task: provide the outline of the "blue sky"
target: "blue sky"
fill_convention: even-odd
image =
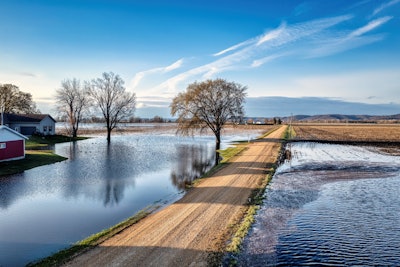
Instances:
[[[226,0],[181,1],[75,0],[1,0],[0,5],[2,20],[0,27],[0,83],[14,83],[23,91],[31,93],[42,112],[52,112],[55,91],[64,79],[75,78],[86,80],[100,77],[102,72],[114,71],[124,79],[127,90],[135,92],[138,98],[137,113],[140,117],[168,116],[168,104],[176,94],[185,90],[188,84],[211,78],[223,78],[247,86],[249,98],[283,97],[298,98],[300,102],[311,97],[336,103],[350,102],[354,104],[352,110],[344,110],[340,104],[330,113],[365,113],[369,111],[357,110],[357,103],[371,107],[371,113],[387,113],[400,108],[400,0],[279,1],[265,0],[230,1]],[[294,105],[286,107],[279,113],[259,101],[249,101],[260,105],[252,116],[280,116],[297,112]],[[309,111],[302,109],[302,113],[315,114],[317,110],[314,103]],[[384,106],[391,106],[392,110],[378,109]]]

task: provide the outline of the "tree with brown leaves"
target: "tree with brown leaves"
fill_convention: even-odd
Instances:
[[[0,113],[4,112],[5,113],[21,114],[25,113],[30,114],[37,113],[41,111],[37,110],[35,102],[32,100],[32,96],[30,93],[26,93],[19,90],[18,86],[11,84],[0,84]]]

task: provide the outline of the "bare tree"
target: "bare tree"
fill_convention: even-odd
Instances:
[[[68,79],[61,82],[61,87],[56,90],[57,110],[68,118],[68,122],[72,137],[77,137],[79,126],[85,112],[88,108],[90,103],[88,93],[86,88],[81,84],[80,80],[75,79]]]
[[[103,115],[106,122],[107,134],[107,141],[111,142],[111,131],[116,127],[119,122],[132,116],[135,110],[136,100],[135,93],[130,93],[125,91],[124,82],[120,76],[110,72],[108,73],[104,72],[102,78],[98,78],[92,81],[89,88],[89,94],[99,108]]]
[[[5,113],[14,113],[18,114],[25,113],[41,113],[37,110],[35,102],[32,99],[32,94],[20,91],[18,87],[12,84],[0,84],[0,95],[1,111]]]
[[[207,128],[211,129],[216,138],[216,164],[219,163],[219,152],[221,141],[221,132],[225,124],[229,121],[235,122],[240,121],[244,114],[243,104],[245,100],[246,93],[245,92],[247,88],[237,83],[227,81],[223,79],[216,79],[214,80],[208,80],[200,83],[194,82],[187,87],[186,92],[180,93],[174,98],[170,106],[172,116],[178,115],[178,131],[184,135],[192,134],[197,130],[201,130]]]

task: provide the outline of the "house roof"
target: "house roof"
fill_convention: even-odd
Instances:
[[[41,122],[44,118],[48,117],[51,119],[55,122],[57,121],[48,114],[14,114],[4,113],[4,123],[17,122]]]
[[[14,135],[15,135],[19,137],[27,140],[29,138],[27,137],[26,136],[19,133],[20,132],[15,131],[8,127],[4,125],[0,125],[0,132],[5,131],[7,131]]]

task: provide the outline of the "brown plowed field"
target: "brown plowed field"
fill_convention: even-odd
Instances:
[[[325,124],[315,125],[317,124],[309,125],[306,124],[302,125],[294,125],[293,127],[296,133],[295,140],[335,141],[360,142],[386,142],[390,143],[395,142],[400,142],[400,124],[348,124]]]
[[[231,233],[231,225],[235,224],[243,217],[247,201],[253,190],[259,186],[269,165],[275,163],[278,156],[280,145],[278,141],[282,136],[286,127],[282,127],[270,134],[267,139],[249,144],[247,148],[228,165],[217,172],[211,177],[204,179],[195,187],[190,190],[182,199],[167,207],[149,216],[118,234],[69,262],[65,266],[205,266],[210,264],[211,256],[220,252]]]

